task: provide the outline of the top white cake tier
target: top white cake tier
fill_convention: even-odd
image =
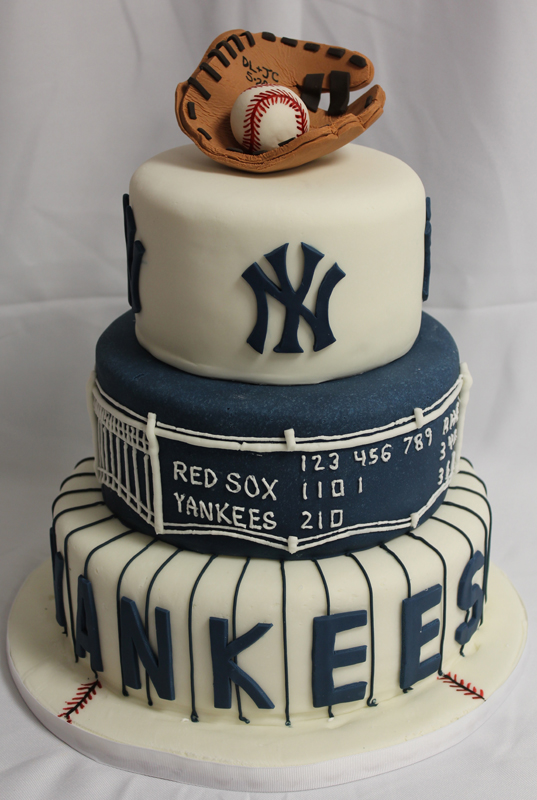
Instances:
[[[312,163],[283,173],[261,175],[232,171],[208,159],[192,144],[164,152],[141,165],[130,183],[130,201],[136,225],[136,237],[145,248],[139,279],[141,310],[135,317],[138,341],[156,357],[183,370],[205,376],[256,383],[289,384],[316,383],[364,372],[395,360],[411,349],[420,329],[424,257],[425,195],[421,180],[408,165],[385,153],[353,144]]]

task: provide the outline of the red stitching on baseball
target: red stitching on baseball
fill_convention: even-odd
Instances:
[[[465,683],[461,678],[457,679],[457,674],[452,675],[449,673],[437,676],[437,680],[441,680],[443,682],[448,684],[458,692],[463,692],[467,696],[472,696],[473,699],[485,699],[483,689],[479,690],[474,686],[472,687],[470,682]]]
[[[102,688],[101,682],[97,679],[94,681],[89,683],[81,684],[78,689],[74,697],[66,703],[61,713],[57,715],[60,718],[65,718],[68,723],[72,724],[71,715],[74,713],[78,715],[80,710],[86,706],[88,702],[92,700],[93,696],[96,694],[97,688]]]
[[[269,91],[265,91],[261,96],[253,98],[248,105],[245,112],[243,143],[243,147],[250,152],[257,152],[261,146],[259,134],[261,120],[268,108],[278,102],[293,108],[298,129],[297,137],[306,131],[308,122],[307,116],[294,93],[283,87],[274,87]]]

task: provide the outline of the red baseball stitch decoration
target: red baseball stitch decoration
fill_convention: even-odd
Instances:
[[[102,688],[100,681],[98,679],[92,682],[79,685],[79,687],[74,697],[66,704],[61,713],[57,715],[60,718],[65,718],[68,723],[72,724],[71,715],[79,713],[80,709],[84,708],[96,693],[97,688]]]
[[[300,136],[309,130],[309,119],[306,108],[295,93],[285,87],[276,86],[254,87],[245,91],[260,90],[258,94],[254,95],[246,107],[243,127],[242,146],[249,152],[258,152],[261,148],[260,132],[262,119],[271,106],[278,104],[292,108],[295,117],[297,130],[296,136]]]
[[[440,680],[454,688],[459,692],[463,691],[465,695],[471,696],[475,699],[487,700],[485,699],[483,690],[477,690],[475,686],[471,686],[470,682],[466,683],[461,679],[457,680],[457,675],[451,676],[450,672],[447,673],[436,678]]]

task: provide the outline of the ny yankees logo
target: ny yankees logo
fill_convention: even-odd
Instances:
[[[267,294],[285,305],[286,313],[282,337],[274,351],[280,353],[299,353],[304,352],[298,341],[298,328],[301,317],[309,324],[314,336],[314,352],[320,351],[336,341],[329,324],[328,306],[333,290],[345,274],[335,262],[325,275],[318,290],[314,313],[303,304],[311,285],[316,268],[324,254],[305,243],[301,243],[304,259],[304,266],[302,282],[296,291],[291,284],[287,270],[287,243],[264,256],[273,268],[280,282],[280,287],[267,277],[256,261],[241,275],[253,289],[257,303],[257,321],[247,341],[258,353],[263,353],[268,325],[268,311]]]

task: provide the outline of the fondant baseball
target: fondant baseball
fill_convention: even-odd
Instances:
[[[232,107],[230,121],[233,135],[247,152],[256,153],[276,148],[283,143],[296,138],[309,130],[310,123],[307,109],[300,97],[287,87],[276,85],[253,86],[241,93]]]

